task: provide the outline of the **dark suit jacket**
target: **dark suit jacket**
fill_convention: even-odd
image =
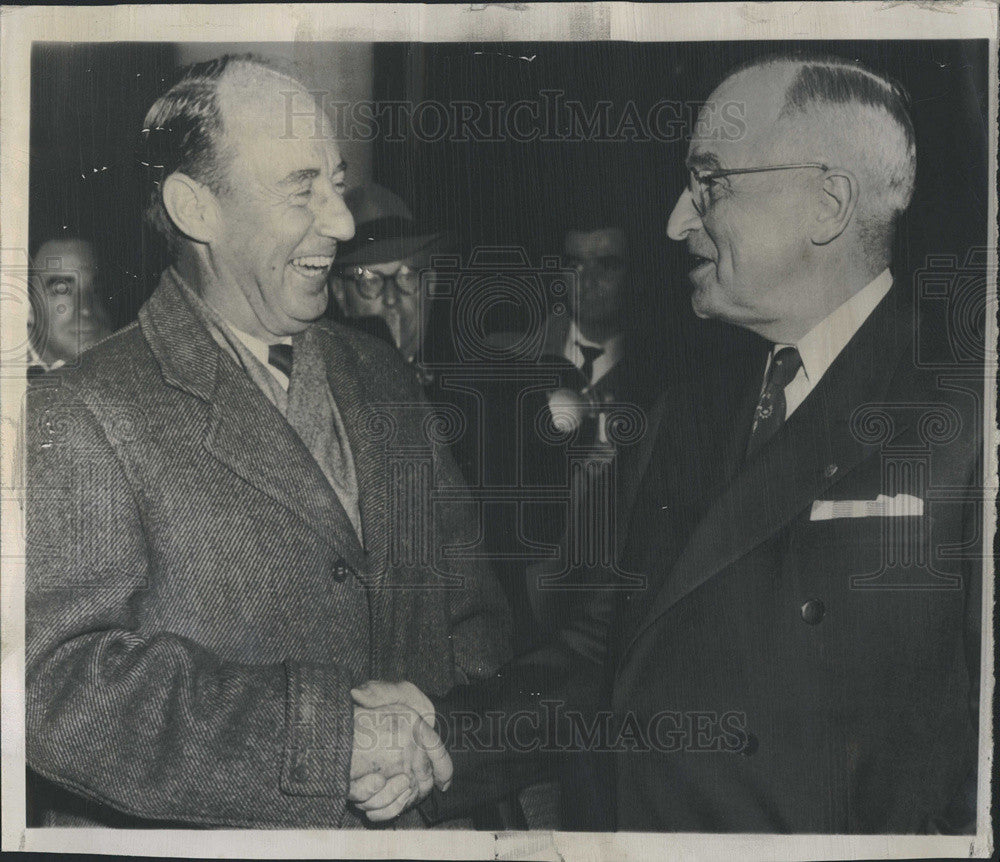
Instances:
[[[601,804],[614,806],[613,825],[622,830],[913,833],[968,826],[970,781],[976,763],[981,595],[982,370],[939,376],[914,367],[912,312],[899,308],[896,290],[875,310],[808,397],[752,463],[742,463],[750,421],[764,369],[765,354],[727,369],[702,392],[674,392],[657,403],[647,444],[637,452],[624,485],[622,511],[627,512],[624,569],[644,575],[645,589],[605,592],[551,644],[514,662],[489,684],[461,688],[441,704],[445,711],[482,708],[539,711],[541,699],[579,706],[584,716],[604,708],[613,716],[603,743],[606,757],[572,757],[575,788],[593,789],[607,776],[607,794],[577,798],[575,829],[602,822]],[[468,744],[456,756],[460,794],[491,793],[493,784],[518,780],[532,758],[507,749],[487,754]],[[859,501],[905,493],[923,501],[923,514],[813,520],[814,501]],[[573,724],[539,724],[573,732]]]
[[[48,784],[41,814],[44,823],[164,823],[243,827],[333,827],[359,824],[345,806],[353,733],[350,687],[370,678],[409,679],[426,691],[442,693],[461,681],[490,674],[509,654],[509,617],[498,587],[483,565],[442,563],[441,550],[476,533],[463,503],[430,505],[433,487],[460,484],[453,462],[424,440],[426,405],[395,351],[373,338],[329,322],[318,323],[332,392],[347,428],[357,470],[365,546],[361,546],[334,492],[300,439],[245,373],[215,344],[172,279],[166,276],[132,325],[82,356],[79,368],[29,392],[27,559],[27,762]]]

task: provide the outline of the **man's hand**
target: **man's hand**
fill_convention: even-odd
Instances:
[[[433,703],[418,687],[408,681],[392,682],[380,680],[371,680],[356,688],[351,690],[352,697],[357,704],[370,709],[382,706],[389,706],[395,704],[403,704],[416,711],[427,724],[433,727],[435,714]]]
[[[354,706],[354,738],[348,799],[367,815],[368,819],[376,822],[393,819],[411,805],[427,796],[435,784],[443,790],[450,784],[452,769],[451,760],[435,731],[413,708],[401,703],[388,705]],[[432,719],[432,711],[424,711]]]

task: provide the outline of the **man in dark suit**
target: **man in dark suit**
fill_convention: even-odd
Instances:
[[[547,318],[533,322],[538,331],[511,330],[493,333],[488,340],[493,347],[519,357],[516,361],[498,360],[496,377],[505,379],[501,403],[517,405],[520,421],[515,435],[506,424],[485,427],[486,455],[495,474],[534,492],[549,489],[555,499],[535,499],[524,510],[516,541],[510,524],[500,521],[484,526],[498,556],[525,550],[521,542],[564,546],[557,558],[525,563],[519,559],[497,564],[523,640],[530,643],[549,637],[570,616],[582,594],[559,578],[569,555],[566,545],[572,514],[590,512],[595,494],[593,477],[615,456],[607,421],[625,404],[648,408],[648,380],[627,348],[628,306],[640,297],[633,258],[622,214],[610,208],[607,191],[590,188],[577,193],[580,202],[565,230],[561,260],[564,269],[574,273],[568,303],[556,302]],[[527,337],[541,340],[534,364],[517,356]],[[586,475],[575,474],[570,463],[585,451],[595,455]],[[571,492],[571,503],[557,496],[564,490]]]
[[[413,710],[353,705],[350,689],[371,676],[406,679],[433,695],[491,672],[509,655],[507,611],[497,586],[482,565],[443,563],[440,551],[475,534],[453,462],[423,437],[427,406],[395,351],[377,339],[325,321],[326,280],[339,241],[349,240],[355,227],[342,198],[345,168],[321,108],[295,78],[256,59],[227,57],[192,67],[148,112],[141,161],[156,172],[148,216],[169,242],[175,258],[135,323],[93,349],[55,386],[29,391],[26,637],[27,755],[36,821],[44,825],[348,827],[399,813],[449,777],[450,763],[431,728]],[[434,505],[433,494],[442,486],[456,502]],[[415,811],[399,822],[423,824]]]
[[[744,106],[745,133],[737,139],[714,133],[707,115],[688,154],[689,182],[669,218],[668,233],[694,255],[692,304],[699,315],[731,322],[762,336],[761,350],[664,396],[649,416],[649,434],[633,454],[622,497],[623,569],[643,576],[643,588],[616,590],[596,599],[547,646],[517,660],[486,684],[462,687],[436,704],[458,775],[454,791],[432,798],[441,809],[519,779],[540,760],[523,752],[572,750],[573,828],[745,832],[896,833],[970,831],[975,823],[981,612],[983,375],[973,372],[943,381],[916,365],[907,285],[889,271],[893,230],[912,193],[915,171],[915,132],[898,91],[884,79],[844,59],[774,59],[755,62],[726,79],[709,102]],[[516,727],[489,751],[498,733],[463,734],[458,719],[498,708]],[[402,696],[390,685],[369,685],[362,696],[369,706]]]

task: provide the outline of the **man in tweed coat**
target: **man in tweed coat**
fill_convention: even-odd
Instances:
[[[296,80],[252,58],[226,58],[192,67],[147,115],[144,162],[159,172],[148,215],[170,242],[175,260],[133,324],[89,351],[62,380],[32,386],[28,403],[27,728],[30,803],[36,823],[51,825],[290,827],[349,827],[364,824],[366,809],[394,816],[447,780],[450,764],[429,725],[403,705],[376,712],[353,706],[349,690],[369,678],[407,679],[431,695],[492,672],[508,655],[509,615],[496,584],[479,564],[441,564],[442,550],[472,538],[474,526],[461,501],[430,505],[433,489],[461,483],[453,463],[425,433],[434,418],[393,349],[370,337],[319,319],[327,301],[325,282],[338,242],[351,238],[354,223],[342,200],[344,165],[313,99]],[[421,822],[409,811],[397,823]]]

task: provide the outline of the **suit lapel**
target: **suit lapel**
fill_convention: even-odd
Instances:
[[[549,316],[545,321],[546,329],[540,357],[562,357],[569,329],[571,317],[568,313],[561,316]]]
[[[386,400],[380,393],[366,389],[364,383],[366,376],[362,374],[355,357],[349,354],[343,341],[321,325],[317,330],[327,363],[326,373],[332,395],[345,425],[358,483],[358,501],[366,554],[360,571],[375,576],[386,571],[388,552],[388,470],[385,438],[374,432],[372,405]]]
[[[283,505],[300,518],[324,541],[333,545],[355,567],[364,565],[363,553],[353,529],[337,497],[308,449],[286,420],[235,362],[219,351],[217,383],[213,397],[209,424],[204,440],[206,450],[235,473],[260,491]]]
[[[716,497],[674,563],[630,641],[630,645],[673,605],[738,559],[779,532],[834,483],[842,479],[868,457],[878,453],[880,446],[862,444],[851,430],[851,417],[862,404],[882,403],[906,337],[896,313],[896,293],[892,290],[830,367],[819,384],[752,462],[739,468],[730,483]],[[740,458],[743,451],[735,441],[727,457]],[[733,436],[746,442],[743,434]]]
[[[154,294],[139,313],[140,326],[168,384],[201,398],[211,406],[202,444],[208,453],[257,490],[284,506],[309,526],[321,540],[332,545],[355,566],[363,565],[364,555],[345,513],[315,460],[296,433],[235,360],[219,348],[183,294],[172,272],[168,269]]]

